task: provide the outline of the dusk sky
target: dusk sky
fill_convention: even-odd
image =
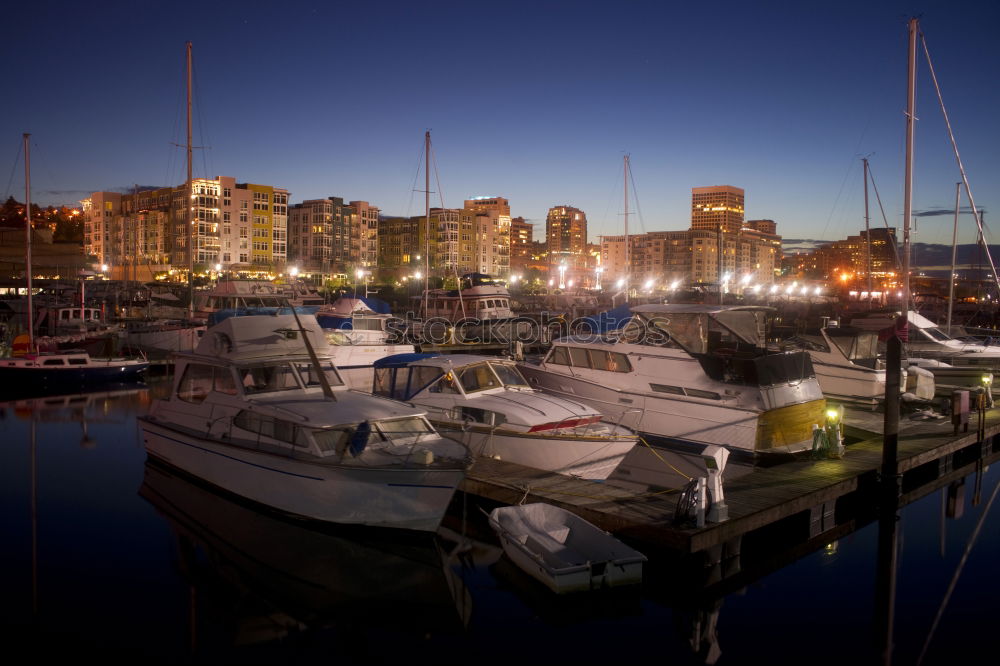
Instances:
[[[24,199],[22,132],[32,132],[32,199],[39,204],[74,204],[93,191],[182,184],[184,177],[185,101],[184,42],[194,42],[195,115],[195,177],[226,177],[289,188],[291,203],[330,196],[369,201],[389,215],[419,215],[424,211],[421,153],[424,132],[429,128],[445,207],[460,207],[466,197],[489,195],[508,197],[513,214],[543,225],[548,207],[566,203],[588,213],[590,240],[622,230],[622,155],[630,153],[637,196],[630,205],[630,232],[688,228],[691,187],[728,184],[746,189],[746,217],[774,219],[785,238],[837,239],[864,228],[861,156],[868,155],[890,224],[901,226],[907,18],[919,16],[977,205],[985,209],[988,226],[1000,211],[1000,132],[997,128],[1000,2],[900,2],[528,2],[204,3],[20,3],[6,9],[3,60],[6,66],[0,144],[6,196]],[[919,54],[914,210],[952,209],[959,175],[922,50]],[[913,241],[950,243],[952,216],[922,218]],[[973,217],[962,217],[963,242],[975,241]],[[883,225],[872,191],[872,224]]]

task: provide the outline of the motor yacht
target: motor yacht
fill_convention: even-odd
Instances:
[[[496,357],[458,354],[404,354],[375,361],[374,394],[410,402],[426,410],[428,418],[443,434],[460,440],[475,454],[499,459],[538,469],[590,479],[606,479],[637,442],[635,435],[627,427],[603,422],[601,413],[580,401],[546,394],[530,387],[514,362]]]
[[[610,419],[637,430],[650,444],[698,452],[711,443],[729,448],[734,454],[755,459],[766,454],[803,452],[813,447],[813,425],[823,424],[826,403],[808,353],[800,351],[782,352],[766,349],[765,321],[772,308],[752,306],[718,306],[694,304],[652,304],[632,307],[633,316],[624,328],[610,335],[593,334],[572,336],[556,340],[543,360],[518,364],[532,386],[571,400],[587,403]]]
[[[437,528],[471,459],[462,444],[441,437],[426,419],[424,411],[403,403],[347,389],[333,363],[323,334],[314,316],[285,310],[273,315],[230,316],[211,326],[193,352],[176,354],[173,388],[168,398],[154,401],[147,416],[139,418],[146,450],[151,457],[222,489],[283,513],[320,521],[430,531]]]

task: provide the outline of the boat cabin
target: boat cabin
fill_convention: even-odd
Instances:
[[[481,392],[509,387],[529,389],[529,384],[513,362],[495,357],[414,353],[394,355],[374,362],[375,374],[373,393],[390,398],[407,401],[421,394],[452,395],[468,397]]]

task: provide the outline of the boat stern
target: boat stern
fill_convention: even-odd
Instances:
[[[765,410],[758,416],[755,446],[755,453],[766,454],[782,453],[792,454],[811,450],[813,443],[813,433],[814,425],[823,425],[825,416],[826,404],[825,397],[801,403]]]

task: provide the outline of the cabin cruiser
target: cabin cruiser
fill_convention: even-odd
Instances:
[[[652,304],[632,307],[633,318],[614,336],[580,335],[557,339],[543,361],[518,364],[531,385],[559,396],[589,404],[606,416],[638,431],[650,444],[699,452],[709,444],[719,445],[742,457],[756,458],[772,453],[797,453],[813,448],[813,426],[824,423],[825,400],[808,353],[767,350],[765,344],[765,320],[772,308],[752,306],[719,306],[692,304]]]
[[[303,306],[313,308],[313,313],[325,303],[321,295],[294,284],[285,285],[263,280],[236,279],[219,281],[211,290],[195,293],[194,311],[196,317],[207,319],[211,313],[221,310],[256,308],[295,307]]]
[[[835,327],[825,326],[815,331],[799,334],[781,342],[783,347],[790,345],[808,352],[821,389],[827,399],[875,407],[885,400],[886,379],[885,362],[878,353],[878,337],[876,333],[848,327]],[[905,392],[907,384],[907,374],[905,368],[901,373],[900,392]],[[929,394],[921,397],[933,398],[933,385]]]
[[[412,353],[416,350],[412,344],[403,344],[405,326],[402,320],[392,315],[387,303],[373,298],[356,298],[340,297],[331,305],[320,308],[316,313],[316,318],[323,329],[335,364],[344,380],[350,388],[367,392],[372,390],[373,364],[376,360],[398,354]]]
[[[422,319],[441,318],[454,322],[467,318],[473,318],[481,320],[499,320],[508,319],[514,316],[510,306],[510,297],[508,289],[502,280],[480,273],[470,273],[460,277],[460,290],[430,289],[423,295],[415,298],[420,300],[419,311]]]
[[[468,451],[456,442],[441,437],[428,422],[423,411],[403,403],[348,390],[332,362],[326,343],[314,315],[293,313],[269,315],[231,316],[210,327],[194,352],[175,355],[174,385],[170,397],[153,402],[148,416],[139,418],[148,455],[217,487],[283,513],[314,520],[425,531],[436,530],[469,463]]]
[[[530,387],[513,362],[495,356],[419,354],[404,354],[375,361],[374,393],[412,403],[427,410],[428,419],[444,434],[461,440],[473,453],[543,470],[590,479],[606,479],[636,443],[636,437],[625,427],[603,422],[601,413],[578,401],[545,394]]]
[[[27,336],[19,336],[13,343],[13,356],[0,359],[0,385],[5,392],[16,391],[25,396],[40,393],[68,393],[91,390],[98,387],[113,384],[139,383],[150,364],[145,359],[125,358],[93,358],[83,350],[71,350],[56,352],[34,352],[29,350],[32,344],[27,341]]]
[[[930,320],[913,311],[908,311],[907,339],[905,346],[907,356],[911,358],[925,358],[942,360],[953,366],[970,366],[989,369],[1000,369],[1000,345],[994,343],[1000,342],[1000,332],[997,338],[984,338],[980,340],[959,340],[948,335]],[[901,313],[872,311],[860,314],[851,319],[850,325],[865,330],[880,331],[892,326]]]

